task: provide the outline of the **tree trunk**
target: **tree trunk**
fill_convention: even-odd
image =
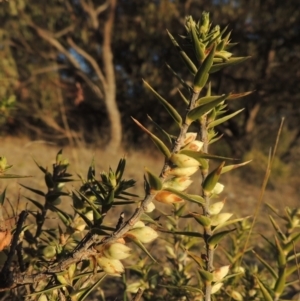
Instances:
[[[105,96],[105,103],[107,111],[110,124],[110,141],[107,147],[110,151],[116,152],[120,148],[122,139],[122,134],[121,115],[117,105],[116,98],[116,84],[114,66],[113,59],[113,55],[111,47],[111,40],[115,15],[115,11],[116,5],[117,0],[110,0],[110,5],[108,14],[108,18],[105,24],[104,31],[103,56],[103,60],[106,79],[107,84],[104,90]]]

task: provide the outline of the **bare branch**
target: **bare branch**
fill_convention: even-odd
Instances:
[[[31,21],[28,21],[28,25],[34,29],[35,29],[38,35],[49,43],[59,51],[65,55],[73,66],[78,69],[80,69],[80,66],[77,60],[72,56],[68,50],[63,47],[61,43],[55,38],[53,34],[39,27]]]
[[[83,9],[90,17],[92,25],[92,26],[96,31],[99,27],[99,23],[98,18],[99,14],[105,11],[109,6],[109,1],[106,1],[104,4],[100,5],[95,9],[93,3],[90,1],[88,1],[88,4],[85,0],[81,0],[80,2]]]
[[[105,78],[100,68],[100,67],[94,58],[84,50],[80,47],[73,41],[71,37],[68,37],[67,40],[68,44],[79,54],[83,57],[90,63],[97,75],[104,89],[108,88],[107,87],[107,83]]]

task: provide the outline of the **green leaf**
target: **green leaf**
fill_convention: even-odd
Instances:
[[[145,168],[146,174],[147,172],[148,180],[149,185],[150,183],[150,188],[154,190],[161,190],[163,185],[163,184],[159,177],[158,177],[147,169],[148,168]]]
[[[90,229],[94,226],[93,225],[92,221],[89,220],[85,215],[75,208],[73,206],[74,211],[81,217]]]
[[[21,186],[31,191],[32,192],[33,192],[41,196],[45,197],[47,195],[45,193],[39,190],[31,188],[22,184],[20,184]]]
[[[205,85],[208,79],[209,73],[208,73],[212,66],[216,48],[216,44],[215,43],[209,53],[204,60],[197,72],[194,79],[194,85],[193,90],[196,92],[200,92],[201,90]]]
[[[172,231],[160,229],[157,229],[161,232],[172,234],[178,235],[182,235],[190,237],[196,237],[203,238],[203,234],[199,233],[199,232],[183,231]]]
[[[221,100],[221,102],[228,98],[231,95],[229,94],[222,94],[224,95],[220,95],[210,96],[212,95],[202,97],[197,100],[196,105],[199,106],[205,105],[209,103],[213,102],[217,100]]]
[[[204,199],[201,196],[197,195],[187,194],[183,192],[177,190],[173,188],[165,188],[162,190],[168,191],[174,194],[175,194],[183,199],[194,203],[201,204],[201,205],[205,203]]]
[[[47,171],[47,169],[42,166],[32,157],[33,160],[39,169],[44,173],[48,172]]]
[[[2,174],[1,176],[0,174],[0,178],[3,179],[9,179],[18,178],[22,178],[33,177],[31,176],[20,175],[12,174]]]
[[[221,160],[237,160],[233,158],[224,157],[220,156],[217,156],[209,154],[199,151],[200,152],[189,150],[184,150],[184,149],[180,151],[179,154],[184,154],[193,158],[197,160],[204,159]],[[200,160],[199,162],[201,163]]]
[[[264,266],[270,273],[272,275],[273,279],[277,279],[278,276],[276,272],[262,257],[253,250],[254,251],[252,251],[257,258]]]
[[[121,158],[119,161],[116,171],[116,179],[117,183],[121,180],[126,166],[126,160],[125,158]]]
[[[228,98],[228,100],[231,100],[241,98],[249,95],[253,93],[255,91],[246,91],[248,92],[237,93],[235,94],[231,93]]]
[[[201,293],[199,294],[203,295],[203,291],[195,287],[186,285],[180,286],[170,285],[166,285],[158,284],[158,286],[167,288],[177,290],[192,291],[190,292]]]
[[[204,181],[202,186],[203,186],[204,193],[209,193],[213,190],[217,183],[221,174],[222,169],[225,163],[224,160],[217,168],[207,175],[207,176]]]
[[[193,41],[195,53],[197,58],[198,62],[203,62],[203,61],[205,58],[205,46],[199,39],[196,30],[195,26],[191,25],[190,29],[191,29],[192,36],[191,36]],[[196,69],[195,74],[197,71]]]
[[[181,78],[179,74],[172,69],[170,65],[166,64],[167,67],[179,81],[189,92],[192,92],[192,88]]]
[[[223,63],[217,64],[212,65],[209,71],[210,74],[214,73],[224,68],[225,67],[235,65],[245,61],[246,60],[250,58],[250,56],[248,57],[240,57],[230,58],[228,61]]]
[[[169,158],[171,154],[169,150],[163,142],[157,137],[144,127],[142,124],[132,117],[131,117],[136,124],[146,133],[148,134],[154,143],[166,158]]]
[[[244,166],[252,161],[253,160],[251,160],[238,164],[232,165],[228,165],[223,167],[222,170],[221,174],[223,174],[230,171],[242,166]]]
[[[59,217],[64,224],[65,226],[69,226],[72,222],[72,218],[66,213],[58,208],[51,204],[48,204],[49,208],[53,211],[56,212]]]
[[[222,102],[227,98],[229,94],[225,94],[215,100],[203,105],[199,105],[199,106],[193,109],[189,112],[187,116],[188,118],[189,119],[193,121],[197,120],[204,115],[214,108]]]
[[[44,207],[43,205],[36,201],[30,198],[25,196],[25,198],[31,202],[36,206],[42,211]]]
[[[7,187],[6,187],[0,195],[0,205],[3,205],[5,200],[6,193]]]
[[[151,123],[155,126],[156,130],[158,130],[161,134],[161,135],[165,137],[166,139],[170,144],[171,146],[173,141],[172,142],[172,138],[171,135],[170,135],[157,124],[148,114],[147,116]]]
[[[166,100],[159,94],[144,80],[143,79],[144,84],[156,97],[166,110],[176,123],[180,126],[182,125],[182,119],[180,115],[174,107]]]
[[[209,123],[207,127],[209,129],[214,127],[222,123],[223,123],[237,115],[244,110],[244,109],[245,108],[241,109],[233,113],[223,117],[215,120]]]
[[[104,274],[104,275],[100,277],[97,281],[87,288],[81,289],[80,292],[79,297],[78,295],[76,299],[77,301],[81,301],[85,300],[85,299],[102,281],[106,276],[106,274]],[[72,293],[75,295],[76,293],[77,292]]]
[[[180,90],[179,88],[178,90],[179,94],[184,102],[185,102],[186,105],[189,105],[189,101]]]
[[[266,287],[257,276],[253,276],[255,277],[261,291],[265,301],[272,301],[274,300],[272,296],[270,294],[267,288]]]
[[[132,236],[128,236],[127,238],[128,238],[132,241],[142,250],[155,262],[156,262],[156,261],[151,254],[141,242],[136,237]]]
[[[210,237],[209,236],[208,243],[208,244],[214,248],[221,240],[222,239],[231,232],[235,231],[237,229],[235,228],[232,229],[223,231],[215,234]]]
[[[79,191],[77,191],[78,194],[84,198],[86,202],[90,205],[94,213],[94,215],[96,218],[96,220],[98,220],[102,218],[102,216],[95,205],[94,204],[94,203],[89,200],[84,194]]]
[[[197,68],[196,67],[192,61],[185,52],[180,46],[175,39],[171,33],[167,30],[167,32],[172,42],[176,49],[179,53],[182,59],[189,70],[193,75],[197,72]]]

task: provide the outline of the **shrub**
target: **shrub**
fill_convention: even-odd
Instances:
[[[0,288],[3,293],[3,299],[54,300],[83,300],[89,295],[105,300],[103,291],[109,289],[108,294],[115,290],[114,298],[154,300],[272,300],[287,299],[293,294],[292,281],[298,266],[292,263],[297,257],[295,246],[300,237],[296,230],[299,225],[299,210],[287,209],[284,216],[271,206],[273,214],[270,219],[275,231],[275,239],[265,238],[270,254],[270,260],[257,252],[252,256],[246,256],[255,248],[248,246],[249,234],[253,226],[248,217],[232,218],[233,212],[222,212],[225,201],[219,197],[225,186],[219,182],[222,174],[244,165],[249,162],[237,163],[228,158],[209,153],[209,146],[221,138],[215,128],[220,124],[237,115],[241,110],[227,115],[227,102],[246,96],[249,92],[234,94],[212,95],[210,75],[226,67],[243,62],[246,58],[233,56],[229,50],[235,44],[230,42],[230,33],[218,26],[212,27],[208,13],[203,13],[201,20],[196,23],[191,16],[186,18],[186,35],[179,38],[189,51],[193,49],[192,59],[169,31],[171,42],[191,74],[192,82],[182,79],[179,74],[169,66],[171,74],[177,77],[185,92],[179,90],[179,94],[187,109],[182,114],[169,102],[145,81],[145,85],[174,120],[178,133],[168,133],[149,117],[149,121],[159,134],[154,134],[138,121],[133,119],[139,129],[146,133],[165,158],[160,176],[145,168],[144,186],[145,196],[141,202],[130,191],[136,181],[123,179],[126,162],[125,158],[120,159],[116,170],[110,169],[97,175],[93,164],[88,168],[87,177],[81,179],[81,186],[77,189],[66,188],[73,177],[68,171],[69,163],[59,150],[51,172],[36,161],[37,166],[44,175],[46,191],[22,185],[26,189],[43,198],[43,202],[26,197],[36,208],[24,210],[20,213],[15,227],[11,232],[5,222],[0,207],[0,246],[4,260],[0,275]],[[199,195],[186,192],[192,181],[191,176],[198,173],[201,178]],[[136,208],[129,219],[125,219],[123,211],[114,220],[111,209],[118,207],[127,211],[130,204],[135,204]],[[18,177],[7,173],[9,167],[4,157],[0,157],[0,180]],[[171,214],[165,214],[154,208],[157,201],[172,209]],[[54,213],[61,221],[56,225],[51,225],[47,220]],[[67,212],[65,204],[71,200],[73,212]],[[195,211],[189,210],[187,203],[196,203]],[[278,219],[285,221],[285,230],[281,229]],[[1,205],[5,200],[5,190],[0,197]],[[210,168],[210,161],[216,161],[216,168]],[[29,215],[35,223],[28,223]],[[224,237],[228,242],[222,246]],[[196,131],[190,131],[191,124]]]

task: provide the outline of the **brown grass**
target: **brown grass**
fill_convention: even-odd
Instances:
[[[16,204],[19,192],[21,194],[20,205],[23,209],[27,202],[21,195],[32,196],[28,191],[21,187],[18,183],[21,183],[37,189],[46,190],[42,173],[35,164],[32,158],[39,162],[44,167],[48,166],[50,171],[56,155],[60,148],[59,146],[45,141],[30,141],[24,138],[14,138],[8,137],[2,139],[1,144],[0,155],[6,157],[9,164],[13,165],[10,173],[25,175],[30,175],[33,177],[27,179],[5,180],[0,181],[0,193],[8,184],[7,196],[12,203]],[[69,171],[74,175],[73,179],[78,180],[77,173],[86,176],[87,169],[93,158],[95,159],[96,173],[98,174],[102,171],[107,171],[110,165],[113,169],[117,166],[119,158],[126,155],[127,160],[127,166],[125,178],[134,178],[137,182],[136,187],[132,192],[138,194],[143,198],[143,177],[144,167],[147,167],[158,174],[163,164],[163,159],[158,152],[152,153],[146,150],[140,151],[131,149],[127,149],[117,154],[105,152],[98,148],[90,146],[73,149],[66,147],[62,150],[64,158],[68,158],[71,164]],[[236,171],[229,174],[225,174],[221,181],[225,186],[223,197],[227,198],[225,211],[234,212],[237,217],[253,215],[260,190],[260,186],[249,183],[249,174],[244,181],[243,173],[249,172],[246,166],[241,173]],[[293,207],[298,207],[298,201],[297,188],[290,185],[282,185],[278,182],[266,191],[264,201],[272,204],[275,208],[282,209],[286,206]],[[260,213],[257,224],[254,231],[269,228],[268,211],[263,205]],[[196,176],[192,189],[195,194],[198,189],[197,185],[198,181]],[[69,185],[70,189],[79,187],[80,183],[76,181]],[[158,207],[168,211],[171,208]],[[197,209],[192,206],[190,210]]]

